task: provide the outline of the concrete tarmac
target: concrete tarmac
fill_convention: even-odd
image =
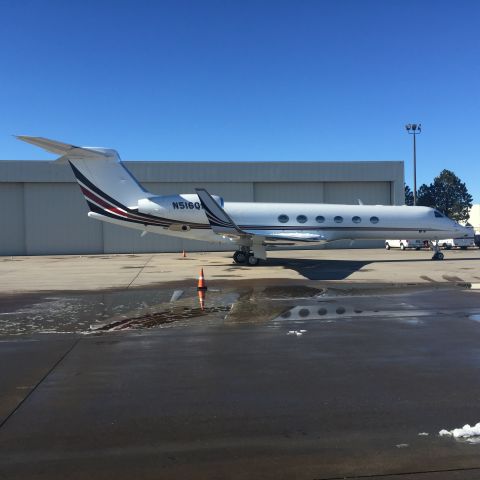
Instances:
[[[184,279],[184,295],[171,308],[168,301],[176,285],[155,283],[157,310],[170,309],[173,316],[187,311],[175,321],[149,328],[93,333],[84,325],[73,333],[39,333],[39,327],[26,334],[4,333],[0,340],[0,478],[37,479],[183,478],[204,479],[332,479],[336,478],[473,479],[480,478],[480,444],[437,435],[442,430],[480,422],[480,291],[476,285],[479,251],[447,252],[452,262],[415,261],[425,252],[379,252],[379,257],[393,259],[388,268],[372,260],[369,266],[371,281],[350,280],[350,275],[361,275],[358,268],[340,282],[337,277],[324,280],[281,278],[265,284],[263,277],[219,287],[207,291],[205,312],[192,308],[197,294]],[[4,290],[2,323],[16,312],[32,311],[32,305],[50,305],[31,285],[27,293],[13,295],[17,285],[13,280]],[[357,262],[343,253],[334,252],[334,262]],[[125,288],[112,293],[116,305],[129,293]],[[82,309],[97,294],[87,292],[81,298]],[[153,290],[136,289],[136,293],[150,300]],[[397,276],[398,256],[415,259],[403,263]],[[114,273],[104,287],[117,286]],[[141,315],[133,302],[130,309],[130,315]],[[59,305],[75,317],[79,311]],[[86,290],[81,276],[76,290]],[[302,251],[302,258],[317,254]],[[64,294],[50,290],[47,296]],[[218,307],[231,303],[229,311]],[[410,280],[404,284],[391,278]]]
[[[116,255],[0,257],[0,294],[23,292],[74,291],[96,291],[108,289],[128,289],[158,285],[194,283],[198,275],[199,268],[203,267],[210,283],[222,286],[228,283],[237,284],[264,281],[278,283],[285,281],[304,283],[306,281],[372,283],[408,283],[480,282],[480,249],[445,251],[445,261],[431,261],[432,252],[427,250],[409,251],[374,249],[363,249],[274,251],[269,253],[268,261],[254,268],[234,264],[230,252],[187,252],[187,258],[182,258],[180,253]]]

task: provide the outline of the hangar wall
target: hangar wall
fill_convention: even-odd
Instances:
[[[139,232],[87,218],[88,209],[69,166],[51,162],[35,161],[0,161],[0,255],[75,254],[102,253],[129,253],[192,250],[219,250],[227,247],[201,242],[183,240],[151,234],[140,238]],[[359,198],[366,204],[404,204],[404,167],[401,161],[384,162],[124,162],[127,167],[146,189],[156,194],[193,193],[195,188],[201,186],[229,201],[309,202],[316,203],[357,203]],[[334,245],[341,248],[341,241]]]

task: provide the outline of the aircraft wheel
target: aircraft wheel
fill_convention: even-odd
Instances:
[[[402,242],[400,245],[400,248],[402,251],[405,250],[406,247],[405,246]]]
[[[444,258],[444,254],[441,252],[437,252],[432,256],[432,260],[443,260]]]
[[[388,242],[386,242],[385,245],[386,250],[390,250],[391,247],[390,246]]]
[[[248,258],[248,265],[253,266],[259,265],[260,259],[252,255],[251,254]]]
[[[233,258],[234,262],[238,264],[243,264],[247,262],[247,256],[244,252],[239,250],[234,253]]]

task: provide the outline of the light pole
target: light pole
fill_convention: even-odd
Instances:
[[[413,166],[414,176],[413,195],[413,199],[414,207],[416,204],[417,191],[416,182],[416,135],[421,133],[421,124],[406,124],[405,127],[408,133],[413,135]]]

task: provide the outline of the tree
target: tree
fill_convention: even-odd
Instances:
[[[404,186],[405,192],[405,205],[412,206],[414,205],[414,198],[413,193],[408,185],[405,182]]]
[[[445,169],[435,178],[433,183],[428,186],[424,184],[420,187],[417,197],[417,205],[421,205],[435,208],[456,221],[466,221],[469,216],[469,210],[472,205],[473,198],[468,192],[466,185],[451,171]]]

